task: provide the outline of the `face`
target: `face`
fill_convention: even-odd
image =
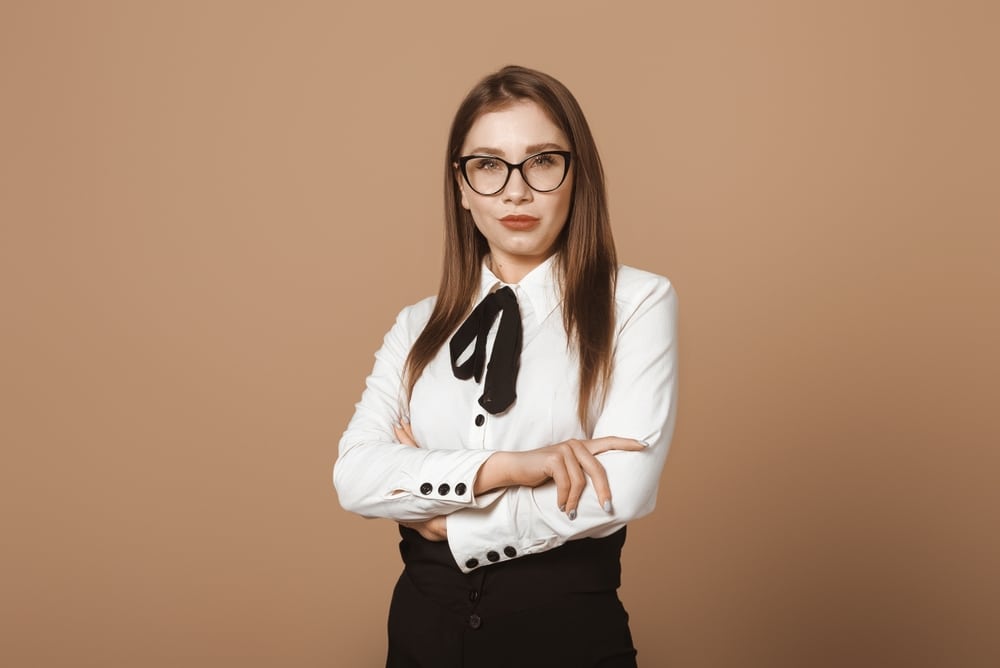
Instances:
[[[512,169],[506,186],[495,195],[480,195],[473,190],[459,172],[458,177],[462,206],[469,210],[476,225],[489,244],[494,273],[507,282],[516,282],[553,253],[555,242],[566,223],[571,204],[573,171],[571,167],[564,182],[552,192],[538,192],[530,188],[519,171]],[[461,156],[482,155],[495,156],[514,164],[542,151],[557,150],[570,151],[568,139],[536,102],[523,101],[480,116],[471,127],[462,146]]]

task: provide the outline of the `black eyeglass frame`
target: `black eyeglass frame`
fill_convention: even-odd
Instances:
[[[527,157],[518,164],[511,163],[496,156],[479,154],[463,156],[458,159],[458,166],[466,182],[473,191],[483,196],[490,196],[498,194],[504,190],[509,181],[512,171],[517,169],[526,185],[536,192],[543,193],[553,192],[563,185],[568,174],[572,155],[571,151],[553,150],[539,152]],[[525,163],[540,156],[549,154],[560,155],[564,160],[564,172],[558,184],[550,189],[541,190],[533,187],[525,176],[522,168]],[[502,185],[497,190],[487,193],[481,192],[473,186],[466,170],[467,163],[474,159],[483,159],[486,158],[501,161],[507,168],[507,174]]]

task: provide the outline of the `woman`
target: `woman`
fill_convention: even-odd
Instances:
[[[438,295],[404,309],[384,341],[362,398],[342,439],[333,478],[343,507],[364,516],[389,518],[400,524],[403,569],[390,608],[388,666],[469,667],[510,666],[636,666],[626,613],[617,596],[626,523],[651,511],[673,427],[676,392],[676,297],[666,278],[616,264],[600,158],[586,121],[573,95],[553,77],[525,68],[508,66],[477,83],[459,107],[450,132],[445,169],[446,241],[443,275]]]

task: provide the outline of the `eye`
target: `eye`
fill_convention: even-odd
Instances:
[[[498,171],[504,169],[503,165],[499,160],[492,158],[485,157],[472,160],[471,163],[473,169],[481,171]]]
[[[559,156],[552,154],[542,154],[532,157],[529,165],[534,168],[546,168],[556,166]]]

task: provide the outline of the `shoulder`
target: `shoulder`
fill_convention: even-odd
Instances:
[[[616,302],[620,305],[632,304],[646,300],[652,297],[676,299],[674,288],[668,278],[640,269],[625,265],[619,265],[616,283]]]
[[[436,299],[432,297],[403,308],[396,317],[395,322],[385,335],[383,339],[383,351],[387,351],[401,358],[405,356],[427,323]]]
[[[397,316],[396,321],[396,328],[411,333],[414,339],[424,328],[430,317],[436,302],[436,296],[431,296],[413,304],[407,306],[402,309]]]
[[[669,331],[676,328],[677,310],[676,294],[671,283],[666,277],[624,265],[619,267],[616,285],[616,296],[615,300],[617,329],[620,333],[636,323],[643,322],[660,331]]]

